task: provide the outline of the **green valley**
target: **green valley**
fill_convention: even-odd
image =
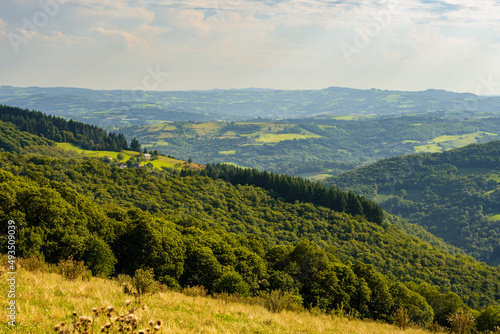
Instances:
[[[458,114],[451,112],[432,112],[402,116],[370,117],[354,118],[322,117],[274,121],[266,120],[242,122],[208,122],[204,123],[190,122],[160,124],[149,126],[124,127],[119,130],[127,139],[138,138],[144,146],[184,159],[190,158],[201,163],[224,162],[281,173],[318,179],[335,175],[388,157],[419,152],[441,152],[445,150],[464,146],[471,143],[479,143],[495,140],[500,132],[500,119],[499,115],[470,112]]]
[[[375,200],[390,213],[398,215],[425,228],[437,236],[454,245],[465,250],[479,260],[495,265],[500,264],[500,225],[496,218],[500,211],[500,185],[498,176],[500,171],[500,140],[488,143],[470,145],[442,153],[410,155],[383,160],[362,168],[322,181],[326,184],[352,190]]]
[[[31,261],[45,261],[52,265],[74,260],[83,262],[92,275],[103,277],[120,274],[133,275],[146,269],[166,289],[178,290],[201,286],[212,296],[224,293],[250,298],[282,293],[293,300],[294,305],[314,312],[347,313],[354,318],[366,318],[392,323],[401,312],[417,327],[450,326],[450,316],[466,310],[480,319],[490,317],[488,312],[500,302],[500,270],[467,256],[464,251],[443,242],[419,227],[386,213],[373,201],[337,187],[330,188],[302,178],[238,167],[234,164],[210,165],[206,167],[165,157],[149,148],[152,157],[164,165],[141,168],[121,168],[116,160],[139,162],[143,157],[142,145],[134,138],[129,142],[122,136],[93,126],[2,105],[0,128],[6,136],[4,142],[14,143],[0,151],[0,219],[15,222],[18,235],[18,255]],[[446,162],[459,160],[463,178],[480,168],[488,183],[472,177],[491,196],[482,198],[483,213],[495,216],[493,209],[498,190],[497,173],[495,156],[497,142],[462,148],[459,154],[447,150],[442,157],[424,156],[443,162],[437,177],[454,174]],[[232,136],[220,123],[200,124],[165,124],[160,128],[182,131],[188,136],[205,136],[218,131]],[[323,124],[322,135],[312,125],[274,124],[276,131],[291,135],[315,133],[322,137],[342,125]],[[252,134],[268,131],[272,123],[223,123],[231,129]],[[488,239],[475,239],[487,244],[496,236],[488,232]],[[8,235],[3,231],[0,240],[6,242]],[[276,143],[301,142],[297,139]]]

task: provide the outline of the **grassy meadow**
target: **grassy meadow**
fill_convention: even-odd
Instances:
[[[70,143],[57,143],[57,147],[66,150],[72,151],[86,156],[98,158],[103,158],[107,156],[111,157],[114,161],[118,161],[118,154],[121,154],[125,157],[120,161],[124,162],[128,161],[131,157],[135,157],[140,153],[133,151],[124,151],[120,152],[108,151],[98,151],[86,150],[78,147]],[[159,156],[157,160],[152,160],[141,163],[144,165],[148,163],[152,163],[155,168],[161,169],[162,167],[179,169],[188,167],[193,168],[203,168],[203,166],[195,163],[189,163],[185,161],[167,157],[163,156]]]
[[[259,305],[252,305],[244,301],[236,302],[226,299],[218,299],[206,296],[195,296],[168,290],[151,295],[143,296],[139,302],[123,292],[118,281],[100,278],[69,280],[58,274],[45,271],[29,271],[18,267],[16,283],[17,323],[15,329],[7,325],[4,316],[0,328],[0,332],[5,333],[9,332],[41,334],[54,332],[54,326],[62,322],[71,323],[73,319],[72,313],[76,312],[77,316],[92,316],[92,308],[113,306],[118,314],[125,314],[132,307],[136,308],[135,313],[139,321],[137,330],[147,327],[150,320],[163,322],[159,333],[288,333],[317,334],[324,333],[359,334],[405,333],[410,334],[430,333],[422,329],[416,328],[401,330],[392,325],[364,320],[354,320],[343,317],[312,313],[304,311],[300,312],[285,311],[274,313]],[[100,327],[109,321],[105,314],[101,314],[98,318],[94,318],[93,334],[100,332]],[[6,272],[2,270],[0,283],[1,293],[6,294],[7,289]],[[7,298],[0,298],[0,304],[5,313],[7,305]],[[125,306],[126,299],[133,299],[131,306]]]
[[[462,147],[470,144],[477,143],[478,139],[483,137],[490,136],[499,136],[496,134],[483,131],[478,131],[473,133],[458,135],[443,135],[435,138],[431,140],[424,144],[420,145],[414,147],[416,153],[424,152],[433,153],[441,152],[445,150],[450,149]],[[402,143],[412,142],[407,140]]]

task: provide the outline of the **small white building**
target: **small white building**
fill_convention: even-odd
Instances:
[[[143,154],[144,159],[149,160],[151,159],[151,155],[148,153],[144,153],[146,154]]]

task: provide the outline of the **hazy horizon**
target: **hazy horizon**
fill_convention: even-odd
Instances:
[[[84,0],[77,2],[70,0],[5,0],[0,6],[0,46],[4,52],[0,54],[0,85],[24,87],[70,87],[103,90],[133,90],[138,89],[163,91],[261,88],[265,89],[304,90],[334,87],[411,91],[438,89],[456,92],[468,92],[480,95],[500,95],[499,38],[500,27],[496,20],[500,13],[500,4],[495,1],[444,1],[410,0],[403,3],[395,1],[372,1],[272,0],[260,1],[238,0],[115,0]]]

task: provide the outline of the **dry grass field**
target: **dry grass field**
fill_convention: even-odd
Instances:
[[[65,321],[68,327],[74,319],[73,312],[76,312],[76,318],[87,315],[93,319],[93,324],[90,328],[89,333],[101,333],[101,326],[110,321],[105,311],[97,317],[93,316],[92,309],[113,306],[115,316],[128,313],[129,309],[134,308],[138,321],[135,333],[140,333],[140,329],[151,328],[151,333],[155,332],[149,323],[161,320],[162,324],[158,333],[306,333],[315,334],[326,333],[359,334],[405,333],[410,334],[431,333],[422,329],[416,328],[401,330],[392,325],[363,320],[354,320],[343,317],[321,314],[313,314],[307,311],[297,312],[285,311],[274,313],[259,305],[253,305],[243,301],[239,302],[205,296],[193,296],[168,290],[142,297],[140,302],[122,291],[119,281],[99,278],[68,280],[58,274],[45,271],[30,271],[18,267],[16,283],[17,323],[14,329],[6,323],[6,314],[2,318],[0,332],[30,333],[43,334],[53,332],[55,325]],[[0,292],[7,297],[7,274],[4,268],[1,273]],[[1,309],[6,312],[7,300],[3,295],[0,299]],[[133,300],[129,306],[124,305],[127,299]]]

